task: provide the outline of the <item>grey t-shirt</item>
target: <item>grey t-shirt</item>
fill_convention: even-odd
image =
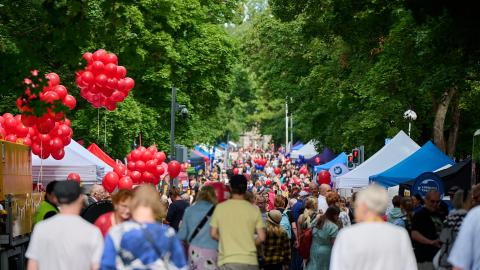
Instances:
[[[98,228],[76,215],[67,215],[59,214],[35,225],[28,248],[26,253],[26,257],[37,261],[39,269],[57,270],[82,270],[91,269],[93,264],[99,264],[103,250],[103,238]]]

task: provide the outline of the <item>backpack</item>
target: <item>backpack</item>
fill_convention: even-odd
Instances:
[[[282,218],[281,220],[280,225],[287,233],[288,239],[291,239],[291,234],[292,230],[290,221],[289,220],[288,214],[288,210],[284,210],[282,214]]]
[[[302,232],[299,237],[299,241],[298,252],[299,256],[306,260],[309,260],[311,247],[313,238],[313,233],[312,228],[308,228],[303,231]]]

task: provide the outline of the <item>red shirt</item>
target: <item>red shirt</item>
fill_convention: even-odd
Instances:
[[[112,217],[113,212],[109,212],[102,215],[95,221],[95,225],[99,228],[104,238],[106,236],[109,230],[112,226],[111,215]]]

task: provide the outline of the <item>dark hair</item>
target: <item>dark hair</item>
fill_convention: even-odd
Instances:
[[[243,175],[235,175],[231,177],[230,182],[231,193],[234,194],[240,195],[244,195],[247,189],[247,180],[245,176]]]
[[[174,186],[172,186],[169,191],[169,193],[168,193],[170,198],[174,199],[178,196],[180,195],[180,191],[178,187]]]
[[[401,196],[395,195],[392,200],[392,202],[393,206],[397,208],[401,206],[402,198],[400,197]]]
[[[45,201],[48,201],[47,195],[52,194],[55,186],[58,181],[56,180],[52,180],[54,181],[49,182],[46,187],[45,194],[45,198],[44,196]]]
[[[424,203],[424,201],[421,195],[417,193],[417,194],[414,195],[414,196],[420,203],[422,206]]]
[[[330,206],[326,211],[326,213],[318,218],[317,223],[317,228],[319,229],[323,228],[324,225],[327,219],[333,223],[336,223],[335,217],[339,215],[340,214],[340,210],[339,207],[335,206]]]

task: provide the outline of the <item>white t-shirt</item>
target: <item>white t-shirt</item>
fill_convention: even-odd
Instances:
[[[326,197],[322,195],[319,195],[318,200],[318,210],[322,210],[322,213],[325,214],[328,208],[328,205],[326,201]]]
[[[37,261],[39,270],[80,270],[91,269],[92,264],[99,264],[103,250],[103,238],[98,228],[84,220],[79,216],[58,214],[44,221],[42,221],[35,225],[28,248],[26,253],[26,257]]]
[[[339,233],[334,244],[331,256],[330,266],[330,270],[348,270],[352,269],[361,270],[416,270],[417,266],[411,242],[405,229],[385,222],[364,222],[342,229]]]

